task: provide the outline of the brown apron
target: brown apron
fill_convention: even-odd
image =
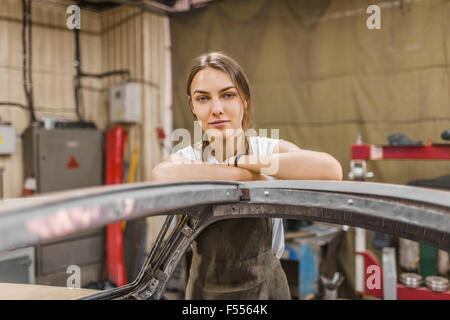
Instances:
[[[287,279],[279,261],[272,251],[272,220],[268,218],[241,218],[216,222],[208,227],[197,237],[192,246],[193,254],[189,278],[186,290],[186,299],[205,300],[211,299],[218,300],[225,299],[229,300],[278,299],[291,299]]]

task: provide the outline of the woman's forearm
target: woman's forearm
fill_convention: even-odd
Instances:
[[[222,180],[247,181],[266,180],[267,178],[258,173],[242,168],[230,167],[220,164],[196,163],[175,163],[168,162],[164,163],[161,163],[154,167],[152,171],[152,181],[157,182],[193,181],[194,180]]]
[[[247,169],[256,173],[266,174],[281,180],[342,180],[342,169],[338,161],[330,155],[326,153],[304,150],[295,152],[275,153],[268,155],[248,155],[240,157],[238,161],[238,167]]]

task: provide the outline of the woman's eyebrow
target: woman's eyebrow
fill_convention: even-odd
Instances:
[[[196,90],[192,93],[195,94],[197,93],[202,94],[209,94],[209,92],[207,91],[200,90]],[[235,88],[234,86],[230,86],[225,88],[224,88],[219,91],[220,92],[218,93],[223,92],[230,89]]]
[[[219,91],[220,92],[222,92],[236,87],[232,86],[229,86],[229,87],[224,88]]]
[[[209,92],[200,90],[196,90],[192,93],[194,94],[198,93],[203,94],[209,94]]]

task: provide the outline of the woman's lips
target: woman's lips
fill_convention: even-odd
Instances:
[[[209,124],[215,127],[222,127],[226,125],[229,121],[220,121],[222,122],[217,122],[211,123]]]

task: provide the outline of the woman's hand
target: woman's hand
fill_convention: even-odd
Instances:
[[[238,168],[246,169],[250,171],[258,174],[271,176],[280,180],[330,180],[341,181],[343,176],[342,172],[342,168],[338,161],[330,155],[325,153],[306,150],[302,150],[292,143],[284,140],[281,140],[277,149],[272,154],[252,155],[245,155],[238,158],[237,165]],[[223,162],[223,164],[234,167],[236,155]]]
[[[272,180],[272,178],[268,176],[255,171],[253,171],[249,169],[245,169],[248,176],[248,177],[246,181],[268,181]],[[225,160],[226,161],[221,162],[221,165],[234,168],[234,165],[235,159],[237,155],[234,155]],[[239,169],[243,169],[245,168],[241,168]]]
[[[234,160],[236,156],[232,156],[230,157],[224,161],[221,162],[221,164],[228,166],[234,166]]]

